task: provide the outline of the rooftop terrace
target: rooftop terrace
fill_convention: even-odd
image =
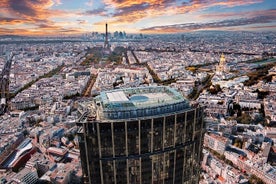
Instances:
[[[94,98],[94,108],[96,112],[98,120],[111,119],[129,119],[148,116],[154,116],[162,114],[171,113],[190,108],[189,103],[179,92],[178,93],[175,89],[165,86],[153,87],[144,87],[121,89],[114,90],[102,92],[101,91],[100,95]]]

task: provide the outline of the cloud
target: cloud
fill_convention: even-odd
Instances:
[[[99,7],[101,8],[97,8],[92,10],[88,10],[80,14],[83,15],[89,16],[92,15],[107,16],[107,9],[104,7]]]
[[[276,29],[276,25],[269,25],[265,26],[261,25],[263,26],[255,26],[249,27],[254,30],[257,29],[270,30],[275,30]]]
[[[78,34],[83,32],[82,28],[78,27],[73,27],[74,25],[73,26],[67,23],[53,23],[49,24],[45,23],[42,23],[37,25],[32,29],[31,29],[32,31],[37,30],[42,33],[51,35],[58,34]]]
[[[218,0],[191,0],[180,3],[176,0],[104,0],[104,3],[110,8],[114,8],[114,12],[111,16],[111,22],[118,24],[123,24],[132,22],[133,23],[145,18],[150,18],[162,15],[169,15],[184,14],[189,12],[198,11],[211,7],[217,6],[226,7],[232,7],[237,6],[248,5],[263,2],[263,0],[228,0],[224,1]],[[106,14],[100,14],[103,16],[109,16]]]
[[[102,22],[95,23],[94,25],[102,25],[107,21],[117,26],[128,25],[144,19],[158,17],[158,16],[175,15],[182,15],[191,12],[198,12],[205,9],[218,6],[221,8],[225,8],[253,4],[263,2],[263,0],[188,0],[184,1],[176,0],[102,0],[103,6],[98,8],[80,12],[80,10],[73,11],[59,10],[56,8],[63,3],[73,3],[73,1],[57,0],[1,0],[0,15],[0,25],[8,26],[9,25],[13,25],[25,27],[34,27],[34,29],[29,32],[34,33],[45,31],[50,34],[50,29],[54,32],[58,30],[66,32],[71,29],[72,31],[80,29],[71,28],[65,29],[64,27],[74,26],[73,24],[77,22],[83,25],[88,23],[84,20],[80,20],[84,16],[101,16],[107,19]],[[260,13],[256,14],[248,12],[245,16],[238,13],[242,18],[252,18],[258,16],[267,16],[269,15]],[[221,18],[227,18],[230,20],[235,20],[232,18],[237,18],[238,16],[235,17],[234,12],[221,14]],[[64,24],[53,21],[61,18],[66,18],[63,20],[67,20],[72,17],[75,19],[68,24]],[[94,6],[95,0],[86,0],[85,2],[87,6]],[[172,32],[180,28],[172,26],[166,28]],[[220,16],[213,14],[206,14],[207,17],[215,18]],[[149,28],[145,28],[145,30],[149,29],[166,29],[163,27],[153,27]],[[199,27],[210,27],[215,25],[208,25],[200,24]],[[184,29],[189,29],[189,25],[181,24],[184,25]],[[275,10],[271,11],[270,13],[275,13]],[[198,30],[202,28],[194,28]]]
[[[69,17],[77,14],[73,12],[68,12],[63,10],[51,9],[54,5],[58,5],[62,3],[61,0],[2,0],[1,4],[0,23],[2,25],[12,25],[21,26],[25,27],[26,25],[29,27],[34,27],[34,29],[26,30],[28,29],[16,29],[12,30],[8,29],[11,34],[16,32],[20,34],[25,34],[30,33],[36,35],[39,33],[42,34],[53,34],[61,32],[67,32],[71,30],[75,33],[77,29],[65,28],[60,24],[61,26],[56,25],[54,21],[50,18],[65,17]]]
[[[61,0],[54,0],[55,4],[60,5],[62,4]]]
[[[218,0],[210,0],[213,2],[212,5],[213,6],[220,6],[233,7],[238,6],[249,5],[263,2],[265,0],[228,0],[224,1]],[[204,3],[208,3],[208,1],[204,1]]]
[[[6,34],[13,35],[18,35],[16,34],[21,33],[23,35],[29,35],[30,33],[30,31],[26,29],[12,29],[4,28],[0,28],[0,35],[8,35]]]
[[[124,7],[117,9],[117,11],[112,15],[116,17],[118,16],[122,16],[127,15],[133,12],[145,11],[146,10],[150,9],[151,5],[148,3],[141,3],[143,4],[138,4],[130,6]]]
[[[240,26],[251,25],[255,24],[276,23],[276,16],[274,15],[269,15],[265,16],[258,16],[250,18],[231,19],[213,22],[205,23],[194,23],[178,24],[163,26],[158,26],[141,29],[140,31],[150,33],[157,32],[164,33],[168,33],[185,32],[190,31],[211,29],[215,30],[216,29],[233,27]]]
[[[21,1],[15,0],[7,0],[5,6],[6,4],[6,8],[10,10],[10,12],[15,14],[19,16],[25,17],[35,17],[39,19],[41,18],[41,19],[45,18],[48,11],[47,9],[54,5],[54,2],[51,0],[34,0],[30,1],[26,0],[19,0]]]
[[[103,15],[109,18],[109,22],[115,24],[121,24],[132,23],[148,17],[155,17],[155,16],[167,14],[166,8],[172,6],[176,3],[176,0],[135,0],[137,1],[129,0],[104,0],[105,5],[105,11],[109,9],[112,9],[111,13],[107,14],[107,13]],[[104,24],[104,22],[99,22],[94,25],[99,25]],[[94,11],[91,12],[91,14],[95,15]],[[98,15],[100,14],[97,11]],[[89,12],[85,12],[86,14]]]
[[[6,21],[9,21],[9,19],[18,19],[21,24],[24,20],[26,23],[45,22],[49,22],[49,18],[53,17],[64,16],[68,13],[67,12],[60,10],[54,10],[50,9],[53,5],[61,3],[61,1],[59,0],[19,0],[2,0],[1,5],[1,11],[5,12],[6,16],[1,16],[3,22],[6,17]]]
[[[265,10],[249,11],[233,12],[217,13],[213,13],[201,14],[200,17],[205,18],[203,17],[214,18],[223,18],[240,17],[251,17],[262,16],[266,16],[270,15],[271,16],[275,16],[276,18],[276,9],[269,9]]]
[[[8,35],[6,34],[13,35],[18,35],[19,32],[20,34],[21,35],[30,35],[34,36],[49,35],[55,36],[58,34],[72,35],[73,34],[79,34],[83,33],[83,30],[78,28],[63,28],[52,26],[47,27],[42,25],[40,29],[35,28],[31,29],[17,28],[19,29],[0,28],[0,35]],[[56,28],[56,30],[52,30]]]
[[[37,25],[38,28],[46,30],[46,29],[49,30],[56,30],[62,28],[59,26],[46,24],[44,23]]]
[[[92,7],[94,3],[93,4],[93,0],[90,0],[86,2],[85,5],[90,6]]]
[[[153,10],[152,5],[151,5],[147,3],[142,3],[144,4],[138,4],[130,6],[120,8],[112,15],[113,19],[114,20],[110,22],[117,23],[123,23],[134,22],[140,20],[145,17],[149,16],[149,14],[153,14],[154,11]]]
[[[108,5],[112,5],[111,6],[117,9],[118,8],[122,8],[129,7],[141,4],[147,3],[151,5],[162,5],[163,3],[176,2],[176,0],[104,0],[104,3]]]
[[[26,19],[15,18],[7,17],[0,17],[0,24],[3,25],[7,25],[20,24],[28,22]]]
[[[223,8],[227,8],[239,6],[249,5],[263,2],[265,0],[191,0],[187,2],[183,2],[180,6],[176,6],[174,9],[175,13],[178,14],[191,12],[203,10],[208,8],[213,7],[219,6]]]
[[[84,25],[89,23],[88,22],[87,20],[79,20],[81,19],[77,20],[78,24]]]

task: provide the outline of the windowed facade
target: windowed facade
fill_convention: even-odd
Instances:
[[[173,113],[161,114],[158,116],[152,116],[133,119],[122,119],[118,120],[81,122],[78,123],[79,129],[79,140],[84,180],[86,183],[97,184],[177,184],[189,183],[193,184],[199,182],[200,168],[200,163],[202,151],[202,145],[204,129],[203,118],[203,107],[198,107],[193,109],[189,108]],[[137,111],[138,115],[141,112]]]

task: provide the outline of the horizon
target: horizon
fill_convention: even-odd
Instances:
[[[79,35],[94,32],[104,33],[105,23],[109,24],[109,32],[124,31],[129,34],[164,34],[185,33],[203,31],[248,31],[252,32],[275,31],[276,25],[276,1],[268,0],[212,0],[208,1],[192,0],[152,0],[148,1],[144,0],[125,0],[121,1],[117,0],[103,0],[99,1],[93,0],[80,0],[80,2],[60,0],[35,0],[31,1],[23,0],[19,2],[15,0],[3,0],[0,15],[0,35],[37,36],[66,36]]]
[[[261,34],[268,33],[268,34],[273,33],[271,34],[276,33],[276,30],[258,31],[233,31],[215,30],[201,30],[197,31],[184,32],[168,33],[144,33],[141,35],[148,36],[175,36],[184,35],[191,36],[195,34],[200,34],[211,33],[209,34],[223,33],[227,34],[228,33],[232,33],[236,34],[243,33]],[[37,38],[61,38],[78,38],[82,37],[87,34],[94,33],[92,32],[87,32],[83,33],[75,34],[70,34],[44,35],[30,35],[10,34],[5,34],[1,35],[0,33],[0,38],[7,37],[7,38],[12,37],[20,37],[28,39]],[[142,33],[126,33],[129,37],[129,35],[136,36],[134,35],[139,35]],[[98,32],[98,34],[102,34],[102,36],[105,32],[103,30],[102,32]],[[107,32],[110,34],[114,34],[114,32]],[[104,40],[104,37],[103,39],[100,40]]]

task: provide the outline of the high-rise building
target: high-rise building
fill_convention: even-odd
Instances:
[[[204,129],[203,116],[203,107],[198,107],[192,108],[187,100],[178,92],[174,89],[168,87],[161,86],[157,87],[144,87],[124,89],[120,89],[103,92],[92,101],[88,102],[84,102],[79,105],[79,110],[82,114],[77,124],[79,127],[78,132],[80,152],[83,175],[85,183],[96,184],[106,184],[110,183],[121,184],[151,184],[168,183],[178,184],[189,183],[194,184],[199,182],[200,168],[200,162],[202,154],[202,146]]]

